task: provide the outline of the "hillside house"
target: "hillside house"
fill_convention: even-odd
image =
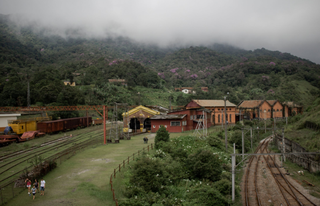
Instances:
[[[124,79],[108,79],[109,83],[118,84],[120,84],[124,86],[127,86],[127,81]]]
[[[65,85],[76,86],[76,83],[74,82],[71,83],[70,81],[64,81],[64,85],[67,86]]]
[[[192,87],[178,87],[180,88],[175,88],[175,91],[180,91],[186,94],[192,94],[190,93],[194,94],[197,92],[193,90],[195,89]],[[201,90],[204,92],[208,92],[208,87],[201,87]]]
[[[236,105],[226,100],[226,116],[224,109],[225,101],[223,100],[193,100],[186,105],[186,109],[199,108],[203,107],[211,111],[211,116],[210,120],[212,125],[219,125],[224,124],[227,120],[229,124],[235,124],[236,122]]]

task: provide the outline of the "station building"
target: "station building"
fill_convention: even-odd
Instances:
[[[204,108],[211,111],[210,118],[211,124],[214,125],[219,125],[224,124],[227,120],[229,125],[230,124],[235,124],[236,122],[236,105],[227,100],[226,101],[222,100],[193,100],[186,105],[186,109],[200,108]],[[226,104],[226,114],[225,111],[225,102]]]

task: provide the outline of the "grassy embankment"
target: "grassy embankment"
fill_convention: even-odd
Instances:
[[[60,204],[65,205],[114,205],[112,194],[110,190],[109,179],[112,172],[120,163],[130,155],[147,146],[142,139],[145,134],[134,136],[130,141],[122,140],[119,144],[97,145],[86,149],[82,152],[77,154],[61,164],[58,164],[58,167],[44,177],[47,183],[45,196],[36,195],[36,200],[32,201],[32,197],[27,195],[27,190],[10,201],[7,205],[56,205]],[[192,131],[181,133],[175,133],[170,136],[173,138],[182,135],[189,135]],[[149,134],[149,144],[154,142],[154,134]],[[87,130],[78,130],[83,133]]]

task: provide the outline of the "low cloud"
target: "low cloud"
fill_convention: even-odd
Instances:
[[[318,10],[320,6],[320,1],[316,0],[302,1],[298,0],[282,1],[271,0],[267,1],[245,0],[241,1],[231,0],[224,1],[204,0],[199,1],[183,0],[164,0],[152,1],[138,0],[132,1],[116,0],[112,1],[98,0],[89,1],[81,0],[70,0],[66,1],[58,0],[53,1],[41,0],[0,0],[0,14],[12,14],[12,19],[21,25],[31,24],[35,27],[41,28],[43,27],[50,28],[51,32],[63,36],[70,35],[68,31],[76,29],[81,36],[91,38],[122,35],[141,42],[157,44],[161,46],[169,46],[173,44],[191,44],[195,45],[217,43],[226,43],[247,49],[265,48],[285,52],[320,63],[320,29],[319,25],[320,14]]]

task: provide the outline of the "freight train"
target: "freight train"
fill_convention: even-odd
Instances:
[[[11,133],[4,135],[0,135],[0,145],[5,145],[14,142],[21,142],[33,139],[37,136],[48,134],[55,133],[62,131],[72,130],[78,128],[87,127],[93,124],[102,124],[102,120],[92,120],[92,117],[78,117],[76,118],[72,118],[56,120],[49,121],[35,122],[36,121],[31,122],[25,121],[27,122],[22,122],[10,123],[9,125],[12,129]]]

